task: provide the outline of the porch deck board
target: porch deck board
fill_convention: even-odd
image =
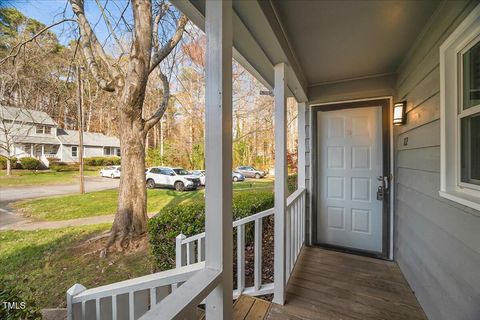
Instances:
[[[268,313],[271,303],[267,301],[249,296],[241,295],[234,304],[233,309],[233,320],[260,320],[264,319]]]
[[[427,319],[396,263],[313,247],[304,247],[300,255],[287,287],[287,296],[285,305],[272,304],[269,314],[267,319],[288,319],[292,320],[303,319],[343,319],[347,320],[366,319]]]

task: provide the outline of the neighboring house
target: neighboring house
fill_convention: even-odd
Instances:
[[[206,31],[206,73],[205,133],[206,147],[205,234],[179,234],[176,241],[176,264],[177,268],[89,290],[78,284],[68,290],[67,301],[70,319],[120,318],[141,319],[194,319],[196,306],[205,301],[206,319],[244,319],[248,310],[267,310],[269,319],[391,319],[474,320],[480,319],[480,5],[478,0],[436,1],[263,1],[170,0],[194,23]],[[275,155],[275,203],[273,209],[236,221],[232,227],[231,177],[232,153],[232,56],[274,93]],[[294,97],[298,103],[298,190],[287,198],[286,179],[287,150],[286,97]],[[232,313],[232,300],[240,295],[264,295],[273,293],[273,303],[235,304],[245,308]],[[262,255],[262,238],[272,236],[261,227],[268,215],[274,218],[274,255]],[[254,252],[245,258],[247,230],[254,242]],[[274,278],[261,277],[266,265],[273,258]],[[234,282],[232,271],[234,264],[238,273]]]
[[[78,131],[59,128],[53,119],[45,112],[13,107],[0,106],[0,143],[4,147],[0,150],[0,154],[5,154],[8,148],[10,155],[18,158],[27,157],[34,157],[40,160],[44,165],[48,167],[51,160],[55,159],[62,162],[70,163],[79,161],[78,138],[79,140]],[[120,143],[118,138],[98,133],[84,132],[83,138],[84,150],[84,158],[98,156],[120,156]]]

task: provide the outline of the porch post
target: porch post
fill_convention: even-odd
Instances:
[[[285,218],[287,190],[286,191],[287,181],[286,141],[286,120],[287,116],[286,109],[286,93],[287,87],[285,70],[286,68],[285,62],[275,65],[274,72],[274,88],[275,106],[274,117],[275,125],[274,129],[275,139],[275,177],[274,190],[275,194],[274,207],[275,212],[274,237],[274,295],[273,302],[283,305],[285,300],[285,280],[286,276],[285,271],[286,267],[285,254]]]
[[[298,114],[297,118],[298,128],[298,162],[297,166],[298,166],[297,184],[298,188],[305,188],[306,184],[306,114],[305,114],[307,106],[307,102],[299,102],[298,105]]]
[[[206,267],[222,271],[221,282],[206,299],[206,316],[207,320],[218,319],[232,319],[233,282],[232,184],[231,180],[232,160],[232,0],[222,1],[206,0],[206,17],[205,26],[207,42],[206,53],[206,101],[205,120],[206,160],[206,174],[208,181],[205,194],[206,200],[205,255]]]

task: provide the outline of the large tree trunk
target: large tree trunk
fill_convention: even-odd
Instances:
[[[117,246],[120,250],[124,239],[127,237],[131,238],[145,233],[147,220],[146,204],[145,159],[145,134],[143,128],[143,124],[139,121],[132,121],[126,113],[120,113],[120,121],[121,161],[122,169],[120,181],[118,200],[118,208],[112,228],[112,235],[111,242],[117,241]]]

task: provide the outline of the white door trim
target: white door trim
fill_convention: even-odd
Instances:
[[[389,106],[389,122],[390,158],[390,170],[391,175],[389,201],[390,201],[389,220],[389,247],[388,260],[394,260],[394,236],[395,224],[394,220],[395,204],[395,192],[396,194],[395,185],[395,153],[396,147],[394,143],[393,124],[393,96],[379,96],[377,97],[373,97],[358,99],[344,100],[340,100],[321,103],[314,103],[309,106],[310,110],[309,114],[310,116],[310,137],[315,136],[317,128],[314,118],[316,115],[315,107],[330,105],[336,105],[346,103],[380,100],[388,100]],[[312,223],[310,223],[309,228],[310,235],[314,234],[316,226]],[[310,174],[312,188],[315,183],[314,181],[313,170],[311,170]],[[317,161],[313,156],[318,157],[315,152],[312,156],[311,166]],[[312,143],[311,147],[311,151],[314,152],[314,147]],[[311,198],[312,198],[317,196],[312,194]],[[313,204],[309,207],[313,210]]]

